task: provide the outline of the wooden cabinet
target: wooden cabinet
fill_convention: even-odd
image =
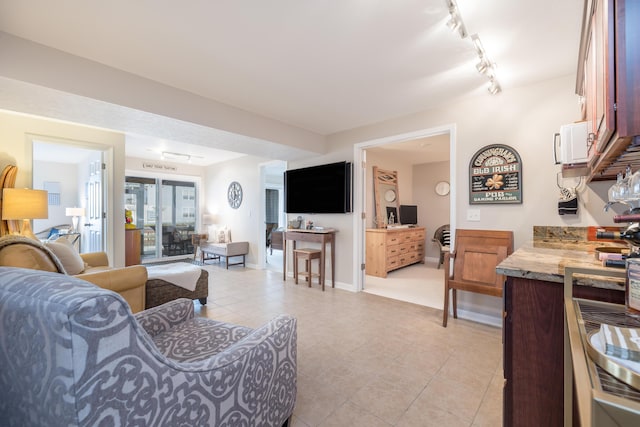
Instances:
[[[585,2],[585,10],[578,64],[576,92],[584,97],[583,119],[588,121],[591,135],[593,139],[589,154],[590,180],[615,179],[616,174],[629,165],[635,170],[640,169],[640,155],[632,148],[640,142],[640,36],[635,28],[640,20],[640,2],[633,0],[590,0]]]
[[[564,417],[564,291],[562,283],[550,282],[508,276],[504,291],[503,365],[505,382],[503,396],[503,426],[562,426]],[[585,286],[573,285],[573,293],[575,297],[618,303],[624,303],[624,292]]]
[[[425,229],[422,227],[410,228],[372,229],[366,229],[366,259],[365,264],[366,274],[379,277],[386,277],[388,272],[402,267],[420,262],[424,263]]]
[[[125,229],[125,266],[136,265],[140,264],[141,260],[141,229]]]

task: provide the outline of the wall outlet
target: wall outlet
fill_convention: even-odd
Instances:
[[[470,221],[480,221],[481,219],[480,209],[468,209],[467,212],[467,220]]]

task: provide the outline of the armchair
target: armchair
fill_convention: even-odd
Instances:
[[[145,286],[147,279],[147,272],[146,267],[139,265],[122,268],[110,268],[107,254],[103,252],[80,254],[69,251],[63,252],[68,256],[63,256],[60,251],[57,255],[46,245],[39,241],[21,236],[7,235],[0,237],[0,266],[18,267],[72,275],[95,284],[101,287],[112,290],[121,294],[129,304],[133,313],[145,309]]]
[[[54,273],[0,266],[0,417],[4,425],[91,426],[95,425],[200,426],[244,425],[251,426],[273,426],[288,425],[296,399],[296,319],[282,314],[256,330],[195,316],[191,300],[181,299],[133,315],[120,295],[76,278]]]

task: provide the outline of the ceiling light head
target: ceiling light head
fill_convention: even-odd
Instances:
[[[457,15],[453,14],[452,14],[446,25],[450,30],[454,32],[459,28],[461,24],[459,19],[458,19]]]
[[[501,88],[499,84],[495,79],[491,79],[489,83],[488,90],[490,94],[495,95],[501,92]]]
[[[486,74],[489,68],[490,68],[490,64],[485,60],[483,59],[475,65],[478,72],[482,74]]]

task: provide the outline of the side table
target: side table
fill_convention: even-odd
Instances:
[[[191,236],[191,240],[193,248],[193,259],[196,260],[196,257],[200,246],[202,242],[206,242],[208,238],[208,234],[206,233],[193,233]]]

